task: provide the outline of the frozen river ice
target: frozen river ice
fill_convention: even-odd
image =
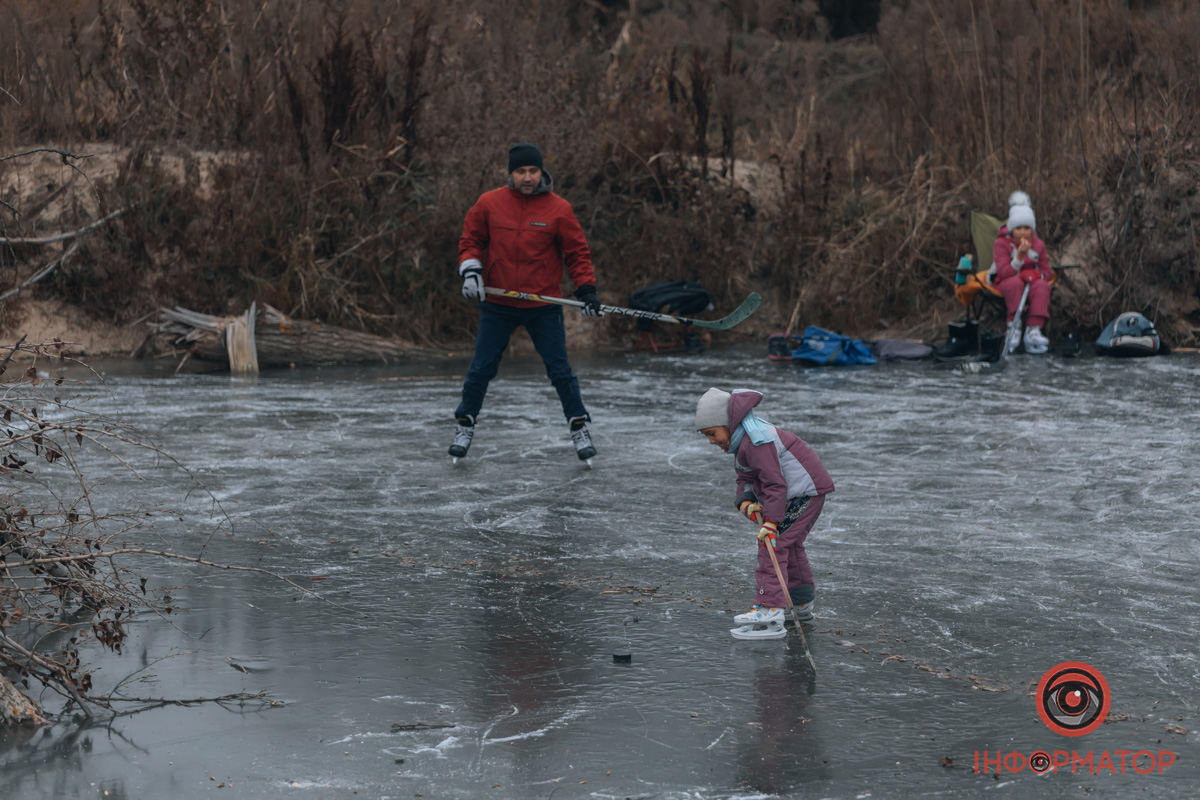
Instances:
[[[537,363],[509,361],[492,387],[469,458],[453,467],[446,455],[463,367],[272,372],[250,381],[212,374],[166,377],[115,368],[94,406],[137,424],[198,472],[236,521],[233,534],[210,543],[207,557],[277,571],[321,593],[319,600],[265,576],[151,562],[155,584],[182,587],[176,628],[151,617],[138,625],[124,658],[92,653],[103,683],[150,665],[137,693],[186,697],[264,690],[284,706],[243,714],[211,705],[163,708],[81,730],[63,724],[0,751],[0,796],[6,798],[589,798],[1194,797],[1200,794],[1200,620],[1197,453],[1200,448],[1200,359],[1185,355],[1139,361],[1016,357],[1004,371],[974,375],[932,364],[820,370],[769,363],[756,348],[687,356],[576,358],[599,455],[592,471],[576,460],[554,396]],[[817,618],[805,629],[819,672],[812,682],[799,641],[736,642],[727,631],[752,599],[755,530],[733,509],[733,462],[690,429],[696,398],[713,385],[761,389],[760,415],[803,436],[821,456],[837,486],[808,542],[817,581]],[[1060,737],[1039,720],[1031,687],[1053,664],[1086,661],[1104,674],[1111,691],[1111,721],[1083,738]],[[1174,752],[1176,761],[1161,771],[975,774],[975,753]],[[208,529],[195,499],[185,502],[168,463],[146,466],[147,484],[118,474],[107,489],[187,508],[182,520],[160,521],[151,543],[194,554]],[[631,665],[613,663],[617,650],[633,653]]]

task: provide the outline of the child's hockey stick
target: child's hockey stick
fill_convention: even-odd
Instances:
[[[720,330],[728,330],[742,322],[754,313],[762,303],[761,295],[752,292],[732,313],[718,320],[702,320],[636,309],[604,305],[600,306],[603,312],[677,324],[688,324],[698,327]],[[485,287],[486,294],[576,307],[586,306],[582,301],[565,299],[491,287]]]
[[[788,588],[775,554],[773,544],[768,544],[767,549],[787,604],[792,613],[792,617],[796,631],[799,633],[805,653],[815,676],[816,672],[816,667],[805,636]]]
[[[1010,343],[1014,332],[1021,323],[1021,315],[1032,284],[1026,283],[1022,293],[1016,313],[1013,319],[1005,333],[1005,338],[1001,354],[1001,360],[1007,357],[1010,351]]]

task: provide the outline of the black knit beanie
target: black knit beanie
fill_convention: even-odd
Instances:
[[[528,142],[520,142],[511,147],[508,154],[508,172],[511,173],[522,167],[535,166],[540,170],[544,170],[541,150],[535,145]]]

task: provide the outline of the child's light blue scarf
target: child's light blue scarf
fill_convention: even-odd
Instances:
[[[731,433],[729,449],[730,454],[736,452],[744,435],[749,434],[753,444],[760,445],[771,440],[771,433],[770,426],[763,420],[755,416],[754,411],[749,411],[739,425]]]

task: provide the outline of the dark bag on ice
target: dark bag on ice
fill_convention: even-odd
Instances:
[[[635,292],[628,296],[629,307],[636,309],[674,315],[690,316],[713,307],[711,293],[701,285],[691,280],[657,282]],[[650,331],[652,320],[637,319],[637,329]]]
[[[770,335],[768,339],[768,357],[770,360],[783,361],[791,361],[793,358],[792,353],[801,339],[786,332],[778,332]]]

